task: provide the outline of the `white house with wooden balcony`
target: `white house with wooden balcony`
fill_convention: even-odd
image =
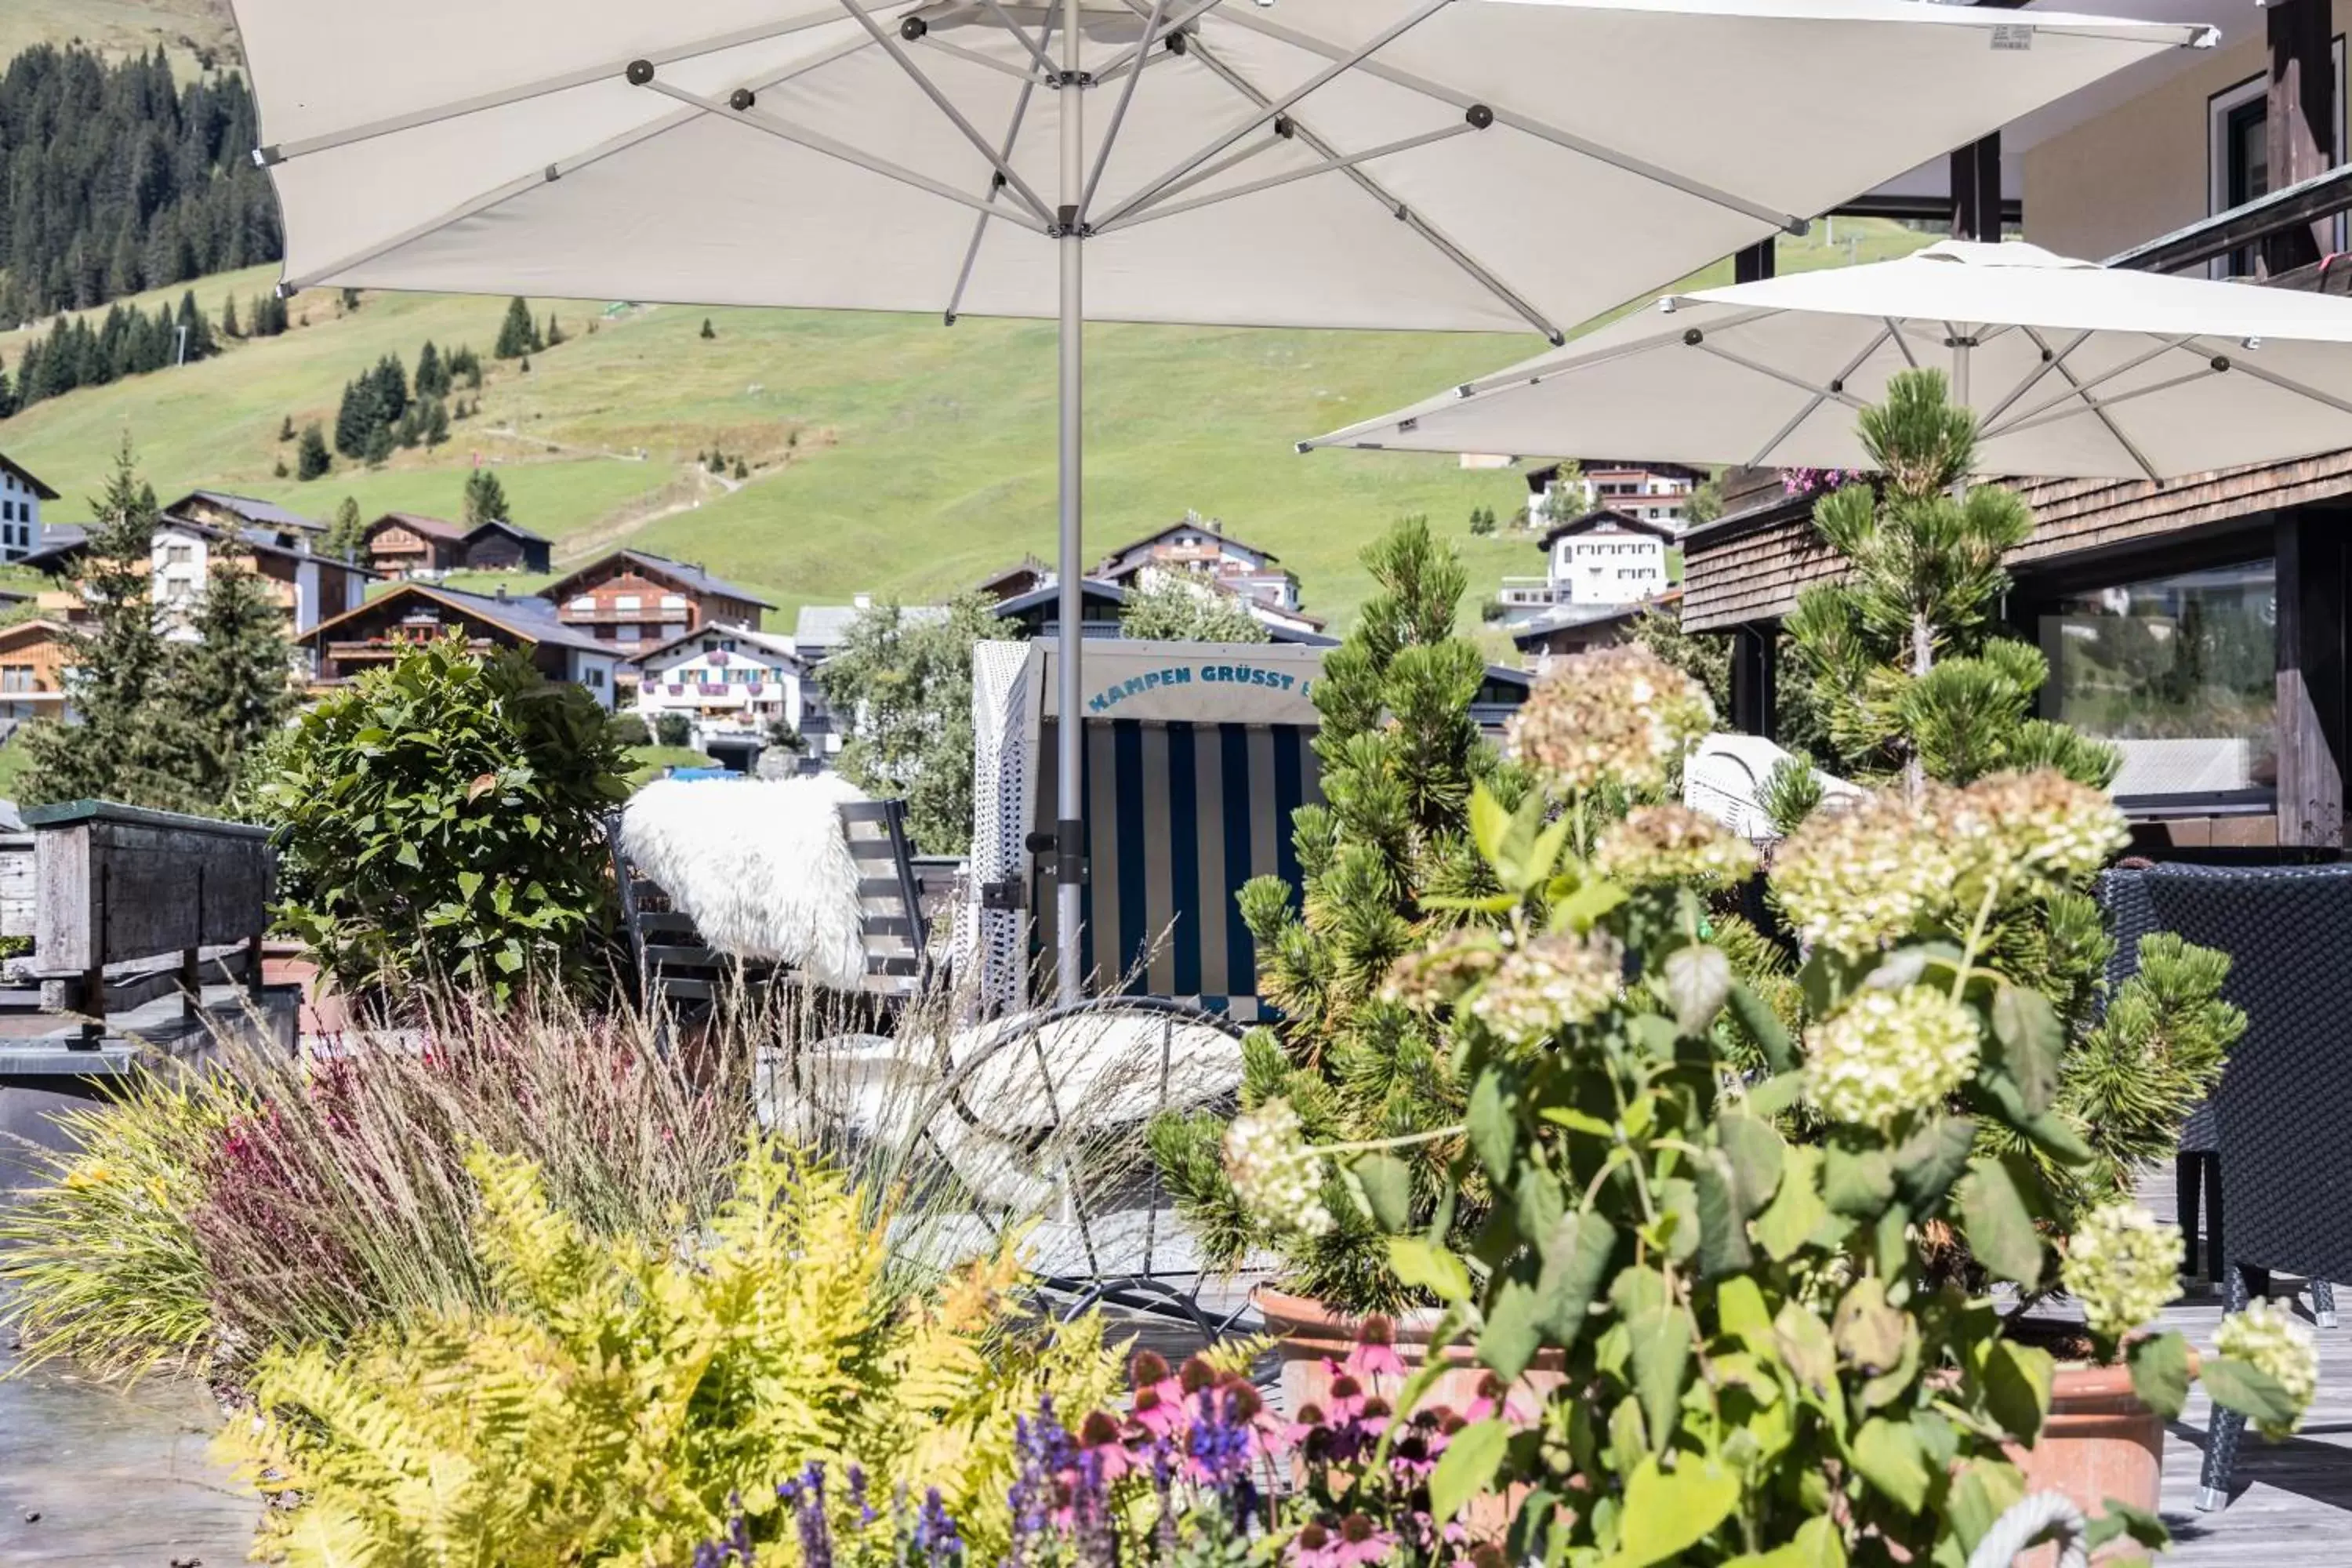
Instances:
[[[1669,587],[1668,549],[1677,535],[1668,524],[1654,522],[1614,508],[1602,508],[1550,527],[1538,540],[1547,565],[1543,576],[1505,577],[1490,616],[1514,627],[1564,608],[1594,609],[1634,605],[1660,597]]]
[[[2002,604],[2007,633],[2039,645],[2051,662],[2041,712],[2116,743],[2123,758],[2114,791],[2146,848],[2344,849],[2352,707],[2342,635],[2352,580],[2352,438],[2342,452],[2166,482],[2013,479],[2036,518],[2032,535],[2007,559],[2015,584]],[[2345,225],[2352,202],[2343,75],[2352,0],[2277,0],[2265,6],[2141,0],[2135,16],[2214,25],[2219,46],[2152,59],[1870,194],[1842,212],[1945,218],[1958,238],[1990,240],[2012,233],[2056,253],[2147,270],[2247,278],[2276,287],[2352,293]],[[1732,635],[1732,722],[1753,734],[1771,732],[1780,626],[1802,590],[1840,569],[1811,528],[1811,500],[1765,471],[1727,476],[1723,519],[1684,535],[1685,629]],[[1770,276],[1769,247],[1740,254],[1738,278]]]
[[[779,724],[799,734],[807,716],[803,698],[809,670],[791,637],[735,626],[713,626],[678,636],[640,656],[635,712],[651,727],[664,715],[682,714],[689,721],[697,748],[713,753],[763,750]]]
[[[1301,605],[1298,579],[1281,565],[1276,553],[1227,533],[1221,520],[1189,511],[1181,520],[1125,545],[1107,555],[1093,577],[1121,588],[1147,576],[1172,573],[1207,580],[1296,623]]]

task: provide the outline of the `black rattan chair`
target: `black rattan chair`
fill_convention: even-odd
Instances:
[[[2347,1129],[2352,1127],[2352,1055],[2344,1039],[2352,1013],[2352,864],[2252,868],[2169,865],[2109,872],[2099,889],[2119,946],[2110,982],[2132,973],[2139,936],[2159,930],[2230,952],[2233,963],[2222,994],[2247,1013],[2248,1023],[2213,1096],[2183,1135],[2183,1160],[2198,1160],[2210,1205],[2206,1256],[2229,1312],[2267,1291],[2272,1269],[2309,1279],[2321,1327],[2335,1323],[2333,1280],[2352,1275],[2352,1160],[2344,1153]],[[2242,1415],[2215,1410],[2197,1506],[2207,1510],[2223,1504],[2244,1423]],[[2194,1237],[2194,1194],[2184,1167],[2183,1223]]]

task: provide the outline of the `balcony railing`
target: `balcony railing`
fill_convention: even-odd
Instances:
[[[2345,164],[2111,256],[2106,266],[2164,272],[2176,272],[2248,247],[2273,236],[2352,210],[2352,164]],[[2329,271],[2325,263],[2266,280],[2284,287],[2323,285]]]

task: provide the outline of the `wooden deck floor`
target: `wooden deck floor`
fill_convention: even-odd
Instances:
[[[2249,1564],[2273,1568],[2338,1568],[2352,1564],[2352,1321],[2334,1330],[2316,1330],[2321,1363],[2317,1398],[2298,1436],[2274,1445],[2250,1433],[2242,1447],[2227,1508],[2206,1515],[2193,1511],[2210,1404],[2197,1391],[2167,1443],[2161,1509],[2175,1533],[2176,1546],[2163,1561],[2179,1568]],[[2218,1296],[2201,1289],[2175,1305],[2165,1321],[2209,1350],[2221,1315]],[[2152,1173],[2141,1190],[2148,1207],[2168,1222],[2175,1213],[2171,1171]],[[2275,1279],[2273,1292],[2283,1303],[2293,1288],[2297,1314],[2310,1321],[2310,1301],[2299,1280]],[[2339,1283],[2339,1311],[2347,1293]]]

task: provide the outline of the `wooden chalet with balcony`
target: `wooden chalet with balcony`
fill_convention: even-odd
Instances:
[[[301,641],[313,658],[313,686],[329,689],[348,682],[365,671],[390,664],[413,646],[458,635],[473,651],[518,650],[551,679],[581,684],[608,708],[614,703],[616,658],[608,647],[560,621],[551,604],[541,598],[477,595],[412,581],[396,584],[373,600],[314,629]]]
[[[713,576],[698,565],[625,549],[612,552],[559,579],[542,591],[562,623],[625,660],[707,626],[727,626],[759,630],[763,612],[775,606],[751,589]]]
[[[452,572],[546,574],[551,570],[550,542],[542,536],[508,521],[494,519],[472,526],[419,515],[389,512],[367,527],[362,549],[372,569],[387,577],[436,576]]]

